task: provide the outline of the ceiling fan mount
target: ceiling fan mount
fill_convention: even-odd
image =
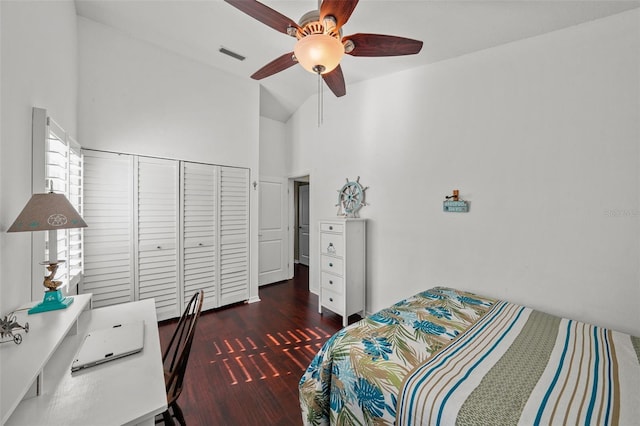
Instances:
[[[355,47],[355,43],[351,40],[342,41],[342,28],[336,29],[337,19],[331,15],[325,16],[322,22],[320,20],[320,14],[319,10],[311,10],[303,15],[298,22],[300,28],[288,27],[287,32],[290,35],[297,38],[298,40],[306,36],[314,34],[327,34],[341,41],[344,47],[345,53],[349,54]]]
[[[326,16],[321,21],[319,10],[311,10],[303,15],[298,22],[298,28],[294,28],[295,32],[294,37],[300,39],[306,35],[320,33],[334,33],[337,37],[341,36],[341,28],[335,33],[337,22],[336,18],[330,15]]]
[[[332,92],[338,97],[346,95],[345,81],[340,65],[340,61],[343,55],[374,57],[410,55],[419,53],[422,47],[422,41],[397,36],[361,33],[342,37],[342,26],[346,23],[356,7],[358,0],[323,0],[318,9],[307,12],[300,19],[298,23],[265,5],[255,0],[224,0],[243,12],[278,31],[298,39],[293,52],[285,53],[255,72],[251,77],[257,80],[273,75],[298,63],[310,72],[320,75]]]

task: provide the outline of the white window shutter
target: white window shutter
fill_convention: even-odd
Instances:
[[[81,149],[78,143],[70,138],[69,151],[69,164],[68,175],[69,187],[68,198],[82,217],[84,213],[84,205],[82,197],[83,185],[83,161]],[[84,228],[73,228],[68,230],[68,254],[67,261],[70,277],[70,284],[72,287],[78,284],[83,272],[83,238]]]
[[[81,149],[78,143],[74,140],[51,118],[47,118],[47,136],[45,146],[45,181],[49,182],[52,186],[46,189],[66,196],[77,211],[83,216],[82,183],[83,163]],[[81,279],[83,267],[83,255],[82,251],[83,233],[82,228],[60,230],[56,232],[58,249],[57,258],[65,261],[60,264],[55,278],[71,289],[77,285]],[[49,258],[48,251],[44,258]]]

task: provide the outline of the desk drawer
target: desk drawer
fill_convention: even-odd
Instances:
[[[340,257],[344,257],[344,244],[342,235],[339,235],[327,233],[320,233],[321,243],[321,253],[334,255]]]
[[[342,277],[325,272],[321,272],[321,284],[323,289],[327,289],[336,293],[343,294],[344,282]]]
[[[334,312],[338,314],[343,315],[343,296],[334,292],[322,289],[322,305],[328,308]]]
[[[343,260],[341,259],[322,255],[321,258],[321,271],[327,271],[332,272],[336,274],[342,275],[343,271]]]

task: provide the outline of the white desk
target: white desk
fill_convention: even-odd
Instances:
[[[43,377],[43,388],[41,395],[22,400],[11,414],[10,400],[5,400],[5,391],[11,390],[13,382],[13,369],[22,369],[21,358],[12,357],[10,361],[2,354],[2,416],[7,425],[51,426],[58,425],[118,425],[153,424],[154,415],[164,412],[167,406],[155,304],[153,300],[145,300],[81,312],[78,321],[78,332],[74,335],[68,335],[40,369]],[[145,344],[142,352],[71,374],[70,369],[72,360],[87,332],[136,320],[145,320]],[[23,343],[15,346],[8,351],[24,351],[23,359],[30,357],[28,350],[33,348],[24,344],[28,341],[38,339],[40,333],[47,333],[46,328],[56,329],[67,315],[72,315],[71,308],[83,310],[82,303],[86,306],[85,296],[77,296],[74,302],[68,309],[27,316],[18,320],[22,324],[25,319],[31,324],[29,334],[23,334]],[[10,343],[4,343],[3,351]]]

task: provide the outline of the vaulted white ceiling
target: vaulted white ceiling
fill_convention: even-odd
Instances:
[[[410,1],[388,0],[361,0],[343,30],[344,35],[362,32],[403,36],[424,41],[423,49],[418,55],[399,57],[373,58],[345,56],[341,62],[349,97],[349,86],[357,82],[451,58],[476,51],[538,35],[639,7],[640,1],[504,0],[500,1],[414,0]],[[221,0],[76,0],[77,14],[182,55],[247,79],[255,71],[282,54],[293,51],[294,39],[272,29],[243,13]],[[295,110],[317,90],[317,78],[299,66],[295,66],[261,81],[261,115],[285,122]],[[296,21],[305,13],[319,6],[316,0],[264,0],[263,3]],[[221,46],[246,57],[245,61],[239,61],[219,52]],[[325,96],[333,96],[328,90]]]

